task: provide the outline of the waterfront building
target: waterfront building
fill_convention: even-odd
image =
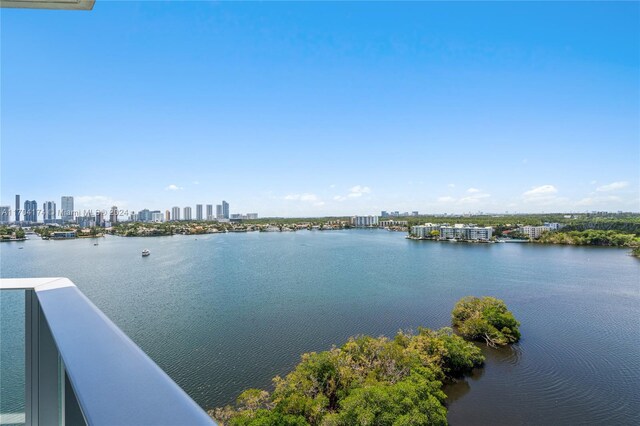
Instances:
[[[378,216],[353,216],[351,219],[351,225],[357,227],[373,227],[378,225]]]
[[[61,218],[63,222],[70,222],[74,221],[74,196],[61,196]]]
[[[20,196],[21,195],[17,194],[15,196],[15,222],[18,223],[20,222],[20,211],[21,207],[20,202]]]
[[[432,237],[432,232],[437,231],[439,237],[440,233],[441,224],[426,223],[423,225],[419,225],[411,227],[411,234],[416,237],[421,238],[425,238]]]
[[[257,220],[258,218],[258,213],[247,213],[247,215],[246,215],[248,220]]]
[[[191,207],[184,207],[184,220],[192,220],[192,211]]]
[[[213,205],[211,204],[207,204],[206,207],[206,220],[209,221],[213,220],[214,219],[213,212]]]
[[[388,228],[398,226],[408,226],[408,221],[390,220],[386,220],[384,221],[379,221],[379,226],[383,228]]]
[[[52,201],[47,201],[43,203],[43,213],[44,223],[46,224],[55,223],[57,218],[56,203]]]
[[[223,214],[222,205],[218,204],[217,206],[216,204],[216,219],[221,219],[223,218]]]
[[[381,211],[381,215],[379,215],[383,218],[386,218],[390,216],[388,212],[389,211]]]
[[[201,204],[196,204],[196,220],[198,221],[202,221],[203,219],[203,205]]]
[[[448,226],[444,225],[440,227],[440,239],[455,239],[475,241],[487,241],[491,239],[493,230],[492,227],[480,227],[472,225],[456,224],[452,226]]]
[[[171,220],[175,221],[179,221],[180,219],[180,208],[176,206],[174,206],[173,208],[172,206],[171,219]]]
[[[222,215],[224,219],[229,219],[230,217],[229,203],[223,200],[222,203]]]
[[[109,220],[110,221],[112,226],[116,225],[118,221],[118,210],[117,206],[112,206],[110,211],[110,215]]]
[[[10,210],[10,206],[0,206],[0,224],[8,224],[9,222]]]
[[[24,217],[23,217],[26,222],[32,223],[36,223],[38,220],[38,215],[37,202],[34,200],[31,201],[27,199],[24,203]]]
[[[528,236],[528,238],[532,239],[536,239],[540,237],[544,232],[548,232],[552,229],[548,226],[532,226],[526,225],[528,226],[524,226],[519,229],[522,233]]]
[[[50,238],[53,239],[69,239],[76,238],[76,232],[74,231],[56,231],[51,233]]]
[[[131,215],[129,217],[129,221],[132,222],[138,222],[138,214],[136,212],[132,211]]]
[[[166,210],[165,213],[165,221],[168,222],[171,220],[171,214],[169,210]]]

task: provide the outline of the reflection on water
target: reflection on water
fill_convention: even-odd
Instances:
[[[250,387],[270,388],[272,376],[285,374],[297,363],[302,352],[325,350],[355,334],[392,335],[399,329],[438,328],[449,325],[452,305],[461,297],[490,295],[503,299],[521,322],[522,342],[510,349],[482,348],[487,358],[485,367],[470,377],[445,389],[449,397],[449,419],[452,424],[640,424],[640,338],[640,262],[617,249],[546,246],[527,244],[440,244],[406,240],[399,232],[351,231],[227,234],[192,237],[130,238],[106,237],[95,247],[92,241],[27,241],[22,251],[12,244],[0,245],[0,270],[3,277],[67,276],[204,408],[230,403],[243,390]],[[146,247],[154,254],[141,259],[140,251]]]

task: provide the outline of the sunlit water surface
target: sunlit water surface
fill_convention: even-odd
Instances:
[[[529,244],[473,244],[406,241],[403,234],[384,231],[353,230],[320,232],[224,234],[149,238],[108,237],[96,240],[44,241],[0,244],[2,277],[67,276],[205,409],[229,403],[246,387],[270,388],[272,376],[285,374],[297,363],[302,352],[325,350],[355,334],[391,335],[400,329],[449,326],[451,310],[456,300],[467,295],[491,295],[503,299],[521,322],[522,341],[510,349],[492,350],[482,347],[487,356],[486,366],[464,381],[445,389],[449,397],[449,420],[453,424],[640,424],[640,262],[621,249],[544,246]],[[20,295],[3,293],[0,302],[2,321],[2,364],[0,409],[3,413],[23,411],[20,326],[24,308]],[[140,252],[150,248],[151,256],[142,259]]]

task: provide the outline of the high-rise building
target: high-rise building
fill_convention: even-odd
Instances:
[[[101,227],[104,226],[105,222],[104,217],[104,212],[101,210],[96,210],[95,221],[95,226]]]
[[[163,222],[163,217],[164,217],[161,211],[152,211],[151,214],[151,221],[154,222],[158,223]]]
[[[74,219],[74,200],[73,196],[61,196],[61,217],[64,222],[72,222]]]
[[[20,222],[20,211],[21,207],[20,202],[20,195],[18,194],[16,194],[15,199],[15,223]]]
[[[56,207],[56,203],[52,201],[48,201],[43,203],[43,213],[44,223],[55,223],[57,216]]]
[[[151,221],[151,212],[147,209],[143,209],[138,212],[138,221],[143,222],[147,222]]]
[[[213,205],[211,204],[207,204],[206,207],[206,220],[210,221],[214,219],[213,212]]]
[[[118,221],[118,210],[117,206],[112,206],[110,212],[110,221],[112,226],[116,225]]]
[[[37,202],[34,200],[31,201],[27,200],[24,203],[24,213],[23,217],[24,221],[32,223],[36,223],[38,221],[38,217]]]
[[[223,200],[222,203],[222,214],[224,219],[228,219],[230,218],[229,211],[229,203]]]
[[[201,204],[196,204],[196,220],[201,221],[203,220],[203,205]]]
[[[175,221],[179,221],[180,219],[180,208],[176,206],[174,206],[173,208],[172,206],[171,219],[171,220]]]
[[[171,214],[169,210],[166,210],[165,213],[165,221],[168,222],[171,220]]]
[[[3,224],[7,224],[9,223],[10,207],[11,206],[0,206],[0,223]]]
[[[192,211],[191,207],[184,207],[184,220],[192,220]]]
[[[218,204],[217,206],[216,204],[216,217],[217,219],[221,219],[224,218],[223,215],[222,205]]]

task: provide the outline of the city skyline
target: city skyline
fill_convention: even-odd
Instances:
[[[0,204],[14,206],[14,193],[41,204],[56,194],[75,193],[76,210],[118,207],[127,210],[204,204],[231,194],[236,211],[259,211],[262,216],[343,216],[393,210],[441,213],[490,212],[528,212],[639,211],[638,156],[640,101],[638,3],[493,3],[331,4],[275,4],[98,2],[90,14],[4,9],[2,16],[2,172]],[[58,160],[70,148],[95,147],[61,171]],[[25,156],[26,146],[37,148],[38,155]],[[24,173],[25,160],[36,173]]]

